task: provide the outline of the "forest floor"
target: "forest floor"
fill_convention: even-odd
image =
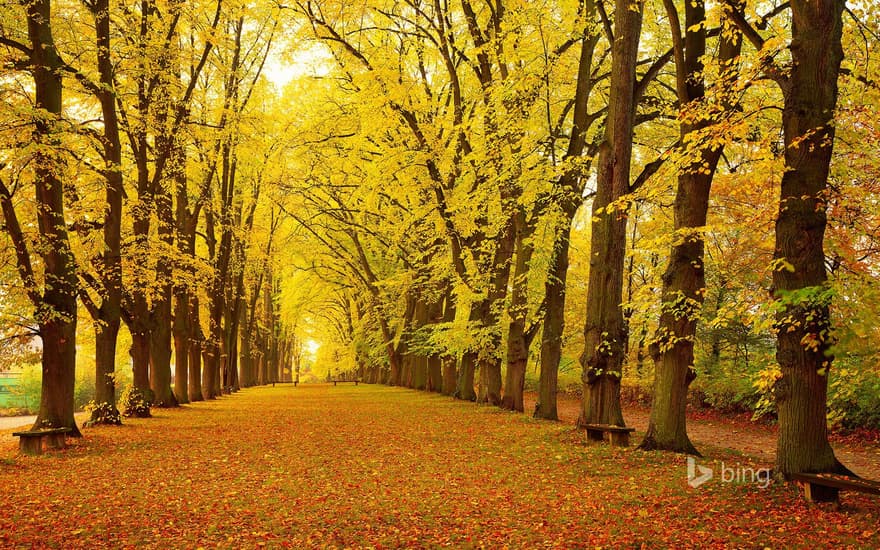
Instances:
[[[511,548],[534,547],[787,547],[791,546],[880,547],[880,498],[844,492],[841,504],[808,504],[795,486],[748,478],[766,462],[742,453],[704,444],[698,465],[714,469],[715,477],[695,489],[688,486],[685,456],[590,444],[568,423],[546,422],[436,395],[382,386],[280,385],[274,388],[253,388],[213,401],[154,411],[154,419],[127,419],[122,427],[91,427],[65,449],[34,457],[17,455],[15,440],[0,432],[0,548],[112,548],[400,547]]]
[[[775,425],[759,422],[752,422],[748,414],[724,414],[708,409],[688,413],[687,431],[698,451],[704,445],[737,451],[750,456],[772,468],[775,459],[777,432]],[[848,435],[832,434],[831,439],[836,457],[856,474],[869,479],[880,480],[880,441],[876,432],[864,431]],[[623,404],[624,419],[627,425],[637,429],[632,444],[637,445],[648,426],[650,408],[641,405]],[[563,423],[574,424],[581,408],[579,397],[560,394],[557,405],[559,418]],[[525,411],[533,410],[536,397],[534,393],[526,393]]]

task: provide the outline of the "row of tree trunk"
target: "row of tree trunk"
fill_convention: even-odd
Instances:
[[[781,85],[785,101],[782,124],[786,166],[776,228],[776,261],[792,267],[774,271],[774,295],[780,304],[777,358],[783,373],[776,386],[780,426],[777,465],[780,473],[843,471],[827,442],[825,413],[828,370],[831,366],[828,303],[824,262],[825,195],[834,133],[832,118],[837,98],[836,82],[841,60],[842,1],[791,2],[793,64],[784,71],[768,60],[765,71]],[[736,113],[735,86],[743,35],[760,51],[764,40],[743,14],[743,4],[729,0],[720,33],[708,27],[704,2],[684,3],[684,26],[675,2],[663,2],[670,22],[680,118],[680,140],[670,151],[678,177],[674,213],[674,238],[663,279],[660,323],[650,347],[656,368],[653,403],[649,427],[641,448],[697,453],[686,433],[686,390],[694,377],[694,339],[706,289],[703,236],[709,210],[711,184],[724,147],[711,138],[711,129]],[[627,198],[641,179],[630,176],[636,107],[645,88],[637,73],[643,3],[617,0],[612,24],[604,27],[613,46],[610,92],[601,142],[586,144],[586,131],[599,116],[587,112],[597,34],[587,31],[580,42],[582,51],[567,154],[570,158],[597,152],[585,337],[581,362],[583,369],[583,406],[579,422],[624,425],[620,402],[620,383],[629,337],[622,301],[628,218]],[[480,346],[465,349],[459,358],[412,352],[413,335],[443,315],[428,315],[433,305],[416,293],[406,314],[406,332],[396,341],[387,330],[382,334],[389,351],[389,370],[359,362],[360,375],[369,381],[449,393],[460,399],[477,400],[521,411],[525,368],[536,329],[529,326],[525,285],[532,253],[533,216],[518,205],[516,187],[501,185],[502,201],[510,215],[492,234],[482,231],[463,239],[447,219],[449,246],[459,278],[482,292],[483,298],[470,304],[469,328],[479,334]],[[586,173],[571,170],[557,179],[555,193],[535,210],[557,209],[560,213],[538,326],[543,326],[537,417],[556,419],[556,379],[560,356],[571,223],[585,196]],[[708,95],[704,71],[709,36],[720,34],[714,56],[721,73]],[[500,304],[509,303],[507,334],[507,367],[502,394]],[[438,210],[444,216],[446,186],[438,171],[434,172]],[[480,281],[457,257],[470,252],[482,272]],[[458,371],[455,390],[445,383],[447,366]],[[488,88],[493,73],[488,58],[480,74]],[[487,42],[472,20],[469,29],[476,44]],[[596,5],[588,1],[582,5],[584,13],[595,15]],[[662,65],[656,63],[643,75],[646,80]],[[414,117],[400,109],[401,116],[412,126]],[[446,309],[454,304],[447,294]]]
[[[45,279],[37,281],[31,259],[33,253],[21,227],[10,190],[0,179],[0,201],[7,230],[15,246],[19,272],[28,291],[43,344],[43,384],[40,410],[34,427],[67,427],[79,434],[72,414],[78,299],[88,309],[95,326],[96,405],[91,421],[119,423],[115,383],[117,342],[121,321],[129,325],[134,389],[146,401],[160,408],[212,397],[245,385],[277,381],[293,354],[292,337],[282,333],[274,304],[278,281],[264,268],[253,288],[245,289],[245,265],[253,244],[238,235],[250,235],[263,181],[254,181],[247,208],[237,177],[237,124],[259,75],[239,70],[246,50],[262,69],[276,26],[269,25],[259,48],[242,45],[243,16],[225,27],[233,44],[213,150],[201,151],[206,168],[201,184],[194,194],[187,180],[187,150],[193,150],[180,137],[190,114],[190,103],[215,42],[206,39],[183,80],[179,34],[181,2],[172,2],[165,14],[150,0],[139,2],[139,22],[133,41],[139,50],[139,71],[134,74],[135,99],[117,93],[118,60],[114,58],[109,0],[86,3],[94,19],[96,82],[60,58],[53,39],[51,0],[24,3],[29,44],[10,42],[6,46],[28,54],[27,68],[34,81],[33,142],[39,144],[32,163],[40,240],[36,248]],[[103,219],[97,225],[103,233],[103,247],[97,255],[78,265],[70,246],[65,213],[65,161],[59,138],[64,109],[62,78],[70,73],[100,105],[103,129],[100,139],[106,204]],[[123,199],[125,192],[123,137],[127,138],[136,174],[130,185],[137,193],[131,210],[131,244],[123,247]],[[196,234],[202,227],[211,266],[208,289],[197,284]],[[209,24],[215,33],[223,20],[220,0]],[[123,260],[131,262],[130,279],[123,281]],[[209,313],[206,329],[200,323],[203,309]],[[264,254],[271,257],[271,235]]]

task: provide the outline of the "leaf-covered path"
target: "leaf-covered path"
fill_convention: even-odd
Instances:
[[[833,546],[880,547],[880,499],[844,493],[842,507],[806,504],[793,487],[720,481],[721,463],[738,471],[757,466],[737,453],[713,453],[699,462],[716,470],[716,478],[696,489],[688,487],[683,457],[588,445],[571,427],[412,391],[385,387],[348,385],[257,388],[211,402],[156,412],[155,419],[128,420],[124,426],[90,428],[66,450],[38,457],[20,457],[6,437],[0,445],[0,547],[116,548],[279,547],[500,547],[787,546],[820,541]]]

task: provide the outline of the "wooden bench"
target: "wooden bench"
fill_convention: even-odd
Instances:
[[[332,380],[334,386],[336,386],[338,382],[339,383],[352,382],[357,386],[359,382],[360,381],[356,379],[354,380],[339,380],[333,379],[335,380]]]
[[[66,434],[72,431],[71,428],[62,427],[60,428],[54,428],[14,432],[12,435],[20,438],[19,443],[19,448],[21,453],[29,455],[40,455],[43,451],[43,442],[45,441],[47,449],[63,449],[66,445]]]
[[[826,473],[821,474],[807,473],[796,473],[790,475],[790,479],[802,485],[806,499],[812,502],[834,502],[838,500],[839,491],[856,491],[871,494],[880,495],[880,482],[851,477],[843,475]]]
[[[608,441],[611,445],[625,447],[629,446],[629,434],[635,431],[635,428],[603,424],[587,424],[583,426],[586,430],[588,439],[595,441]]]

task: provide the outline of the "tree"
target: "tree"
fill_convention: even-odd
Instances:
[[[65,202],[63,181],[64,161],[58,145],[63,113],[63,83],[64,65],[57,50],[53,34],[50,0],[36,0],[25,5],[28,45],[5,39],[2,43],[28,56],[26,66],[33,79],[32,147],[29,151],[35,192],[36,223],[39,229],[37,253],[42,265],[43,283],[39,284],[25,235],[14,206],[12,193],[4,181],[0,180],[0,206],[4,215],[6,230],[15,247],[17,268],[34,310],[42,343],[42,389],[39,412],[33,429],[67,427],[75,437],[80,435],[74,417],[74,395],[77,315],[76,301],[77,293],[76,263],[69,241],[65,217]]]
[[[103,223],[103,249],[98,258],[98,279],[89,279],[98,290],[101,298],[100,305],[95,304],[84,287],[80,292],[81,299],[93,317],[95,328],[95,405],[90,422],[119,423],[120,417],[116,405],[115,379],[117,338],[121,322],[122,292],[121,232],[123,209],[123,196],[122,149],[115,91],[111,41],[109,0],[96,0],[89,7],[94,17],[96,38],[96,52],[99,81],[99,86],[91,86],[100,103],[103,126],[103,150],[106,211]]]
[[[620,382],[625,348],[628,337],[621,307],[622,299],[624,258],[626,249],[627,204],[622,200],[630,190],[630,170],[632,151],[632,137],[635,124],[636,63],[641,31],[643,3],[617,0],[615,4],[611,84],[604,142],[600,145],[597,166],[597,185],[592,207],[593,217],[591,234],[590,267],[586,317],[584,332],[585,339],[584,350],[580,359],[583,371],[584,396],[580,424],[597,423],[623,426],[623,419],[620,404]]]
[[[595,53],[601,34],[594,26],[597,11],[595,2],[583,2],[581,6],[584,28],[576,71],[576,85],[573,97],[567,104],[572,112],[568,138],[562,162],[568,165],[560,177],[555,180],[548,199],[551,203],[547,215],[551,220],[553,231],[552,249],[544,285],[544,311],[541,341],[540,366],[538,397],[534,413],[534,417],[558,420],[556,402],[559,366],[562,356],[562,345],[565,322],[566,286],[568,274],[570,244],[572,224],[577,212],[583,203],[588,171],[591,163],[582,157],[586,154],[588,159],[595,155],[596,149],[590,141],[591,126],[601,117],[601,110],[590,112],[590,101],[597,82]],[[565,133],[559,126],[550,130],[554,142]],[[551,150],[551,158],[556,158],[555,152]]]
[[[773,295],[776,301],[777,358],[781,373],[774,386],[779,422],[776,467],[784,475],[801,472],[849,472],[837,460],[828,441],[826,421],[828,374],[832,366],[830,320],[831,294],[828,290],[824,245],[829,171],[835,137],[834,114],[838,96],[838,77],[843,57],[842,39],[844,2],[837,0],[795,1],[790,2],[791,18],[791,66],[784,71],[767,54],[762,58],[767,72],[779,85],[785,98],[782,115],[785,169],[782,179],[777,220],[773,267]],[[762,52],[766,41],[739,11],[734,11],[735,21],[756,50]]]
[[[701,0],[684,2],[684,36],[683,40],[678,9],[671,0],[666,0],[665,5],[670,23],[676,69],[676,88],[680,111],[680,149],[684,158],[678,170],[678,183],[674,207],[674,239],[663,281],[661,313],[659,326],[650,347],[656,366],[651,418],[647,432],[640,448],[697,453],[687,436],[685,412],[687,389],[695,374],[693,367],[696,327],[706,292],[706,287],[703,232],[706,224],[712,180],[723,151],[723,145],[712,133],[712,127],[722,123],[731,112],[732,102],[729,81],[736,76],[735,59],[739,55],[741,44],[738,34],[729,28],[722,28],[718,53],[720,81],[715,84],[716,103],[712,105],[707,97],[704,60],[708,31],[704,4]]]

